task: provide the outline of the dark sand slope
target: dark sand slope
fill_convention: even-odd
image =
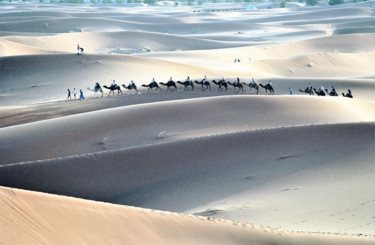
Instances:
[[[217,97],[162,102],[121,107],[80,114],[0,129],[0,141],[5,143],[0,150],[4,156],[0,159],[0,164],[5,164],[56,158],[113,149],[118,149],[182,139],[248,130],[299,125],[370,121],[374,121],[374,104],[362,101],[339,98],[322,98],[302,96],[271,96],[221,96]],[[165,132],[169,136],[161,141],[156,140],[161,132]]]
[[[104,201],[179,212],[195,208],[217,200],[244,192],[249,192],[276,184],[286,178],[290,180],[278,187],[279,191],[291,187],[286,183],[295,181],[297,186],[302,189],[299,193],[300,198],[306,195],[318,195],[319,192],[302,187],[324,183],[325,191],[333,194],[348,189],[352,196],[358,196],[349,185],[337,186],[336,182],[356,181],[356,186],[362,189],[355,202],[369,201],[371,190],[368,185],[375,176],[371,171],[374,167],[374,123],[344,124],[309,126],[297,126],[224,134],[145,146],[95,153],[44,161],[5,165],[0,167],[0,185]],[[296,207],[297,212],[302,209],[297,202],[288,204]],[[337,204],[346,200],[338,196],[336,200]],[[306,175],[306,180],[299,178]],[[280,203],[280,209],[285,204]],[[336,139],[340,134],[340,141]],[[319,197],[315,202],[319,203]]]

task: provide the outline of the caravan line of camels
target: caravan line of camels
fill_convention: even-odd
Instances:
[[[153,79],[151,83],[147,84],[142,84],[142,87],[147,87],[147,94],[150,90],[153,91],[162,91],[162,88],[158,85],[166,86],[168,91],[177,91],[177,84],[184,85],[184,91],[195,90],[197,84],[201,89],[203,91],[207,90],[211,91],[211,84],[206,77],[201,81],[192,81],[189,78],[182,82],[180,81],[175,82],[171,78],[167,83],[161,82],[158,83]],[[254,90],[255,94],[260,94],[260,88],[265,89],[265,94],[274,94],[274,89],[270,80],[266,85],[261,84],[257,84],[253,79],[249,84],[239,81],[238,77],[234,83],[222,79],[218,81],[214,80],[210,81],[214,84],[218,86],[217,92],[221,92],[228,91],[230,85],[233,87],[235,93],[245,93],[244,87],[250,87],[250,94]],[[138,89],[136,85],[133,81],[127,85],[123,84],[120,86],[114,81],[110,86],[104,85],[103,88],[110,90],[108,96],[112,94],[115,95],[116,90],[118,95],[122,94],[121,86],[125,89],[130,91],[134,90],[137,95]],[[315,94],[319,96],[339,96],[332,86],[331,92],[321,87],[318,91],[309,84],[309,86],[305,90],[299,89],[299,92],[304,93],[311,95]],[[100,93],[104,96],[104,92],[101,85],[97,82],[93,89],[87,88],[89,90],[96,93]],[[349,88],[347,94],[341,93],[345,97],[353,98],[353,97]]]

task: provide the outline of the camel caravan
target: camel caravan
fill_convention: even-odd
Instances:
[[[141,84],[142,87],[148,88],[146,93],[152,92],[162,92],[161,86],[166,87],[166,91],[175,92],[178,90],[177,84],[183,85],[183,91],[193,91],[197,89],[203,91],[211,91],[211,84],[217,85],[217,92],[226,92],[230,91],[230,87],[233,87],[233,93],[245,93],[245,87],[248,87],[251,94],[260,94],[260,88],[264,89],[266,94],[274,95],[275,91],[271,81],[264,85],[260,83],[258,84],[252,77],[250,83],[240,82],[238,76],[234,82],[226,81],[223,76],[219,81],[213,80],[209,81],[206,76],[200,81],[196,80],[194,81],[188,76],[185,81],[173,81],[172,76],[166,83],[162,82],[157,83],[153,77],[152,81],[148,84]],[[121,87],[135,94],[139,94],[136,84],[132,81],[128,85],[122,84],[121,86],[117,84],[114,79],[110,86],[104,85],[102,86],[97,82],[92,90],[89,86],[87,89],[95,93],[95,97],[99,92],[103,97],[104,93],[103,88],[109,90],[108,96],[117,94],[118,95],[123,94]],[[317,90],[310,83],[304,90],[300,89],[297,91],[311,95],[326,96],[339,96],[334,87],[332,86],[330,90],[326,89],[322,86]],[[350,88],[346,93],[341,93],[343,97],[353,98]],[[288,88],[291,92],[292,89]]]

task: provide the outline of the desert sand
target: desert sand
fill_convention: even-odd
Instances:
[[[283,9],[260,4],[257,10],[245,10],[247,4],[204,4],[200,7],[157,5],[159,6],[42,4],[36,3],[0,3],[0,244],[292,244],[375,244],[374,190],[375,168],[375,1],[368,1],[332,6],[307,7],[297,3]],[[194,90],[185,90],[179,83],[177,91],[171,91],[161,85],[162,91],[147,90],[142,84],[149,84],[153,78],[158,82],[184,81],[188,75],[193,80],[201,81],[205,75],[211,83],[211,91],[196,84]],[[271,81],[275,92],[271,95],[261,87],[258,94],[245,85],[242,93],[230,86],[227,91],[218,91],[218,86],[210,81],[223,78],[233,83],[238,78],[248,85],[252,79],[264,85]],[[139,92],[122,88],[122,94],[109,95],[109,90],[104,88],[104,95],[90,91],[96,82],[109,87],[114,79],[120,86],[134,80]],[[315,88],[334,86],[339,96],[319,96],[302,93],[309,83]],[[67,89],[83,90],[86,99],[67,99]],[[84,48],[84,54],[77,55],[76,44]],[[353,99],[342,96],[349,89],[353,92]]]

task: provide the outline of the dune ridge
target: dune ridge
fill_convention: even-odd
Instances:
[[[28,231],[18,234],[7,232],[1,238],[2,242],[9,243],[48,243],[61,244],[73,242],[85,242],[89,241],[94,244],[128,242],[134,244],[152,243],[157,244],[176,244],[183,238],[185,244],[209,244],[213,242],[217,244],[246,244],[259,242],[279,244],[297,244],[307,240],[309,244],[319,244],[323,242],[327,244],[371,244],[371,240],[365,237],[344,237],[328,234],[310,234],[279,231],[266,227],[215,219],[136,208],[115,205],[41,193],[21,190],[10,188],[0,187],[0,192],[2,197],[1,208],[8,213],[9,220],[2,220],[7,226],[7,231],[20,230]],[[85,234],[78,236],[70,233],[65,227],[72,227],[76,230],[86,230]],[[45,236],[40,236],[40,230],[44,231]],[[77,219],[77,217],[85,217],[89,219]],[[25,218],[24,213],[28,213],[30,215]],[[144,236],[137,236],[140,232]],[[58,205],[50,205],[54,202]]]
[[[259,188],[269,182],[265,187],[271,188],[262,195],[274,195],[284,189],[277,183],[287,177],[290,183],[302,189],[297,192],[313,192],[307,195],[315,196],[316,200],[310,203],[312,211],[321,206],[320,217],[328,216],[327,207],[321,203],[316,192],[310,189],[310,185],[316,185],[316,177],[325,187],[324,197],[326,192],[334,194],[361,186],[362,192],[351,192],[358,198],[348,204],[353,207],[356,202],[367,202],[371,188],[364,188],[374,177],[368,170],[373,168],[373,160],[374,127],[373,123],[365,123],[355,124],[345,124],[292,127],[232,133],[202,137],[184,140],[139,146],[133,148],[116,150],[21,164],[4,165],[0,167],[1,185],[104,201],[179,212],[190,210],[197,210],[206,203],[244,192]],[[338,183],[348,181],[358,174],[356,185],[350,187],[346,186],[341,188],[330,179],[333,172]],[[287,215],[292,218],[293,213],[304,212],[306,216],[311,210],[304,206],[293,205],[295,210]],[[317,171],[320,167],[325,169],[325,174],[309,179],[300,177]],[[334,203],[348,202],[346,196],[337,195]],[[271,210],[259,216],[263,219],[269,215],[276,215]],[[334,135],[340,131],[341,144],[335,141]],[[358,171],[347,173],[352,164],[356,165]],[[350,222],[338,226],[342,229],[355,225]],[[254,176],[253,184],[249,186],[247,175]],[[249,202],[246,195],[241,195],[240,202]],[[323,161],[317,162],[314,152],[320,156]],[[269,147],[278,150],[266,153]],[[370,233],[373,224],[364,230]],[[351,221],[361,224],[363,219]],[[351,146],[345,143],[351,138]],[[282,205],[277,205],[279,209],[283,209]],[[371,219],[371,215],[367,214],[367,219]],[[283,166],[288,163],[289,167]]]
[[[225,96],[208,98],[183,100],[134,105],[91,112],[38,122],[0,129],[0,139],[9,145],[2,150],[8,153],[1,159],[0,164],[6,164],[29,160],[39,160],[83,153],[89,153],[94,149],[100,149],[101,145],[97,142],[105,140],[106,148],[113,149],[120,147],[154,143],[159,133],[165,131],[170,135],[166,140],[173,140],[220,133],[231,132],[245,130],[296,125],[347,122],[374,120],[374,104],[357,101],[349,101],[344,98],[333,100],[329,98],[320,99],[305,97],[299,99],[297,105],[295,97],[258,97],[242,95],[244,96]],[[312,116],[311,111],[316,111]],[[151,116],[152,120],[147,120]]]

